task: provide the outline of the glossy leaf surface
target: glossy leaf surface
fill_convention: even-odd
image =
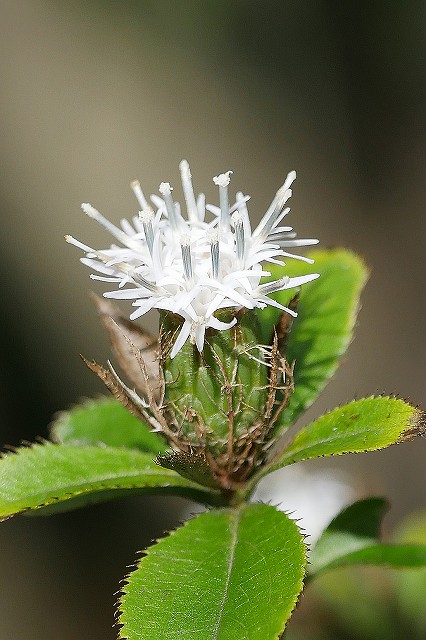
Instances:
[[[318,575],[337,568],[364,564],[383,565],[401,568],[426,567],[426,546],[413,544],[386,544],[380,543],[380,536],[381,520],[388,507],[387,503],[381,498],[371,498],[356,502],[345,509],[333,519],[321,536],[312,551],[310,558],[309,573],[311,579]]]
[[[173,640],[177,638],[212,640],[276,640],[280,635],[301,591],[305,560],[304,542],[296,524],[283,513],[268,505],[252,504],[238,508],[212,511],[195,518],[148,550],[133,573],[127,578],[120,604],[121,637],[131,640]]]
[[[149,427],[131,414],[115,399],[106,397],[88,401],[74,407],[70,410],[59,414],[51,426],[51,434],[54,441],[60,443],[78,445],[97,445],[101,443],[113,447],[124,447],[149,452],[154,454],[163,453],[168,449],[164,439],[151,431]]]
[[[47,443],[43,445],[37,444],[27,448],[18,449],[16,453],[6,454],[0,461],[0,518],[5,518],[18,513],[45,507],[63,502],[66,510],[68,501],[75,499],[78,506],[82,506],[85,502],[98,501],[100,492],[108,492],[108,498],[114,497],[114,491],[121,495],[127,491],[135,493],[142,493],[160,489],[170,492],[197,497],[202,501],[209,502],[209,493],[197,484],[183,478],[176,473],[156,465],[152,460],[152,455],[131,450],[117,449],[106,447],[78,447],[70,445],[58,445]]]
[[[367,268],[361,259],[352,252],[342,249],[310,251],[308,255],[316,261],[314,265],[295,260],[288,260],[284,268],[268,264],[273,280],[286,275],[292,276],[308,274],[314,271],[320,273],[320,277],[314,281],[303,285],[300,290],[297,308],[298,316],[294,321],[287,341],[286,358],[289,363],[295,361],[294,376],[295,389],[288,405],[280,417],[279,426],[285,427],[293,423],[299,414],[312,403],[339,365],[341,356],[345,353],[351,340],[359,305],[359,298],[368,276]],[[258,312],[262,324],[265,341],[270,344],[274,325],[278,322],[280,311],[269,307]],[[288,305],[297,290],[293,289],[278,292],[272,296],[282,304]]]
[[[404,401],[393,397],[371,397],[355,401],[335,409],[302,429],[274,464],[271,470],[304,460],[326,456],[369,451],[384,448],[392,444],[408,440],[425,431],[425,414]]]

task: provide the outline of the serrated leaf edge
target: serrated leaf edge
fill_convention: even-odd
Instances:
[[[390,400],[394,399],[403,402],[411,407],[413,413],[408,422],[407,428],[402,431],[398,439],[390,444],[362,450],[355,450],[349,449],[341,453],[325,454],[321,456],[315,456],[315,458],[330,457],[334,456],[369,452],[382,450],[390,446],[400,444],[411,440],[417,436],[424,436],[426,433],[426,412],[421,409],[417,406],[412,405],[409,401],[395,394],[384,395],[371,395],[364,398],[354,399],[347,403],[340,404],[326,412],[298,431],[290,442],[286,443],[286,449],[280,451],[276,454],[268,467],[265,471],[259,478],[283,466],[289,466],[296,462],[289,462],[284,465],[275,466],[279,463],[280,457],[284,455],[297,437],[314,422],[329,415],[337,410],[351,405],[362,400],[385,399]],[[303,458],[296,463],[302,462],[310,458]],[[373,427],[369,430],[374,431]]]
[[[100,491],[114,490],[131,491],[137,489],[142,492],[163,493],[170,493],[183,496],[191,494],[194,498],[198,496],[198,500],[203,503],[200,497],[205,496],[205,501],[209,504],[216,499],[221,500],[213,490],[208,490],[204,487],[189,480],[190,485],[176,485],[166,482],[160,486],[133,484],[128,485],[124,487],[120,485],[110,484],[101,484],[101,479],[96,486],[86,490],[80,490],[65,492],[60,496],[53,495],[47,500],[34,506],[20,508],[12,513],[8,514],[0,515],[0,522],[5,521],[17,515],[21,515],[31,511],[35,511],[59,502],[64,502],[73,498],[87,494],[96,493]],[[75,445],[63,445],[54,443],[40,438],[38,442],[32,442],[23,441],[19,447],[10,447],[5,451],[0,451],[0,460],[8,458],[18,457],[22,451],[29,449],[34,449],[45,446],[59,447],[63,446],[77,448]],[[180,474],[159,466],[158,467],[158,475],[167,474],[172,474],[171,477],[177,476],[183,478]],[[104,445],[97,447],[93,444],[86,448],[115,450],[115,448]],[[143,456],[143,452],[136,451],[133,453],[139,453]],[[151,473],[152,477],[155,477],[156,473]],[[129,478],[133,474],[127,474]],[[102,480],[107,481],[108,477]],[[153,471],[157,471],[154,466]]]
[[[197,517],[204,514],[197,513],[187,520],[183,521],[172,530],[164,532],[164,535],[153,540],[151,545],[135,553],[139,556],[132,564],[126,567],[131,571],[124,576],[120,582],[123,586],[116,592],[119,596],[115,604],[116,609],[114,615],[115,621],[114,626],[119,627],[119,633],[118,640],[129,640],[128,635],[122,635],[126,622],[121,622],[120,617],[124,613],[122,608],[123,600],[127,593],[126,588],[130,583],[133,574],[139,567],[144,558],[148,556],[157,543],[159,543],[165,539],[174,535],[187,526],[193,520]],[[303,549],[304,563],[302,567],[302,575],[298,583],[298,591],[284,624],[284,625],[273,640],[282,640],[283,634],[288,622],[298,603],[303,592],[304,582],[307,576],[307,569],[309,561],[308,556],[308,546],[305,541],[307,535],[298,524],[299,519],[291,518],[292,512],[285,511],[267,502],[260,501],[255,503],[243,503],[237,507],[227,507],[220,509],[215,509],[209,508],[205,513],[209,512],[228,511],[235,512],[240,510],[253,504],[261,504],[272,507],[285,515],[293,522],[300,534],[303,544]]]

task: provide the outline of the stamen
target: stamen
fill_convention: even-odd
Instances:
[[[257,290],[255,291],[255,295],[259,294],[263,296],[281,290],[294,288],[302,285],[318,278],[320,274],[314,273],[308,275],[292,277],[286,276],[278,280],[267,283],[262,284],[258,286]]]
[[[230,181],[230,176],[233,172],[230,170],[213,178],[214,183],[219,186],[220,204],[221,215],[220,220],[220,227],[224,230],[229,230],[229,207],[228,188]]]
[[[228,171],[224,173],[214,177],[213,180],[214,184],[215,184],[220,187],[225,187],[229,186],[230,182],[230,175],[232,175],[233,171],[229,170]]]
[[[249,216],[247,205],[247,201],[251,198],[248,196],[244,196],[243,192],[237,192],[236,196],[235,210],[237,210],[241,213],[243,222],[245,238],[251,238],[252,236],[251,226]]]
[[[67,243],[71,244],[84,251],[87,253],[96,253],[96,250],[93,249],[87,245],[84,244],[79,241],[72,236],[70,235],[65,235],[64,237]]]
[[[169,182],[162,182],[159,186],[159,190],[162,195],[164,199],[168,216],[169,221],[174,231],[177,231],[178,227],[178,222],[175,207],[171,193],[173,189]]]
[[[236,252],[239,263],[242,264],[244,260],[245,254],[245,238],[243,221],[243,217],[241,213],[237,209],[232,215],[232,222],[234,226],[236,247]]]
[[[181,178],[183,190],[187,208],[188,218],[189,222],[197,222],[199,219],[198,210],[194,192],[192,182],[192,176],[190,170],[189,164],[186,160],[182,160],[179,166],[181,174]]]
[[[69,235],[65,235],[65,241],[79,248],[86,252],[86,254],[91,254],[107,266],[111,266],[116,271],[118,270],[132,278],[134,281],[150,291],[158,293],[160,289],[157,285],[147,280],[137,272],[134,268],[123,262],[115,262],[112,266],[111,261],[111,256],[106,254],[101,251],[97,251],[86,245],[85,245]]]
[[[274,307],[295,317],[296,312],[274,299],[274,292],[298,287],[316,278],[318,273],[291,277],[287,276],[260,285],[263,277],[272,275],[261,266],[264,261],[284,266],[288,257],[311,262],[310,258],[293,255],[291,247],[308,246],[317,242],[312,239],[297,239],[292,229],[281,222],[289,211],[286,203],[292,194],[291,185],[296,176],[295,172],[290,172],[281,188],[277,192],[256,230],[252,232],[247,207],[248,196],[238,191],[235,201],[230,202],[229,187],[232,170],[212,178],[219,190],[219,206],[205,205],[205,195],[195,195],[189,163],[183,159],[179,166],[186,211],[174,199],[172,186],[167,182],[161,182],[158,194],[146,199],[138,180],[132,181],[131,187],[139,205],[139,214],[116,226],[88,203],[82,205],[83,211],[110,232],[114,238],[108,248],[96,250],[69,235],[65,237],[67,242],[79,248],[82,253],[81,262],[93,270],[92,278],[113,285],[104,295],[108,298],[132,301],[135,309],[129,318],[134,320],[153,308],[163,309],[183,317],[182,327],[171,352],[171,357],[175,356],[187,340],[196,344],[199,351],[203,349],[206,329],[227,330],[238,321],[235,316],[229,324],[219,321],[214,314],[221,309],[257,308]],[[247,353],[252,359],[269,367],[273,366],[273,345],[247,347]],[[206,208],[213,215],[205,221]]]
[[[95,220],[124,245],[137,251],[140,247],[139,243],[135,241],[120,229],[115,226],[107,219],[96,209],[89,203],[82,203],[81,207],[84,213],[89,217]]]
[[[154,214],[153,210],[148,206],[139,212],[139,219],[143,226],[145,237],[151,257],[153,252],[154,236],[153,226]]]
[[[208,231],[206,235],[208,240],[210,244],[211,257],[212,273],[212,278],[217,279],[219,275],[219,260],[220,256],[219,249],[219,232],[216,228]]]
[[[190,240],[190,236],[187,234],[182,234],[180,240],[182,258],[183,264],[184,274],[187,281],[192,280],[193,276],[192,258],[191,253]]]
[[[261,220],[253,235],[258,237],[260,241],[266,238],[271,230],[290,210],[289,207],[283,211],[284,206],[292,194],[291,185],[296,178],[296,171],[291,171],[288,175],[284,183],[277,192],[270,206]]]
[[[144,287],[150,291],[154,293],[159,293],[160,289],[155,283],[150,282],[134,270],[129,268],[128,274],[134,281],[140,284]],[[124,266],[120,264],[121,269]]]
[[[278,280],[263,284],[258,287],[258,291],[263,295],[267,295],[285,288],[290,281],[290,276],[285,276]]]
[[[134,268],[130,267],[124,263],[115,263],[114,267],[125,273],[130,277],[137,283],[148,290],[154,293],[160,293],[160,288],[156,284],[149,281],[136,271]]]
[[[149,206],[147,201],[144,195],[139,181],[135,180],[130,183],[131,188],[133,191],[135,195],[142,210],[147,208]]]

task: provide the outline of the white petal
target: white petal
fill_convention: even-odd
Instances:
[[[279,239],[280,246],[284,247],[309,246],[316,245],[319,241],[316,239],[287,239],[284,237],[283,239]]]
[[[204,344],[204,341],[206,326],[205,324],[201,324],[196,328],[195,335],[195,341],[197,348],[199,352],[202,352]]]
[[[205,195],[204,193],[200,193],[197,199],[197,204],[198,216],[200,221],[203,222],[205,218],[206,203],[205,202]]]
[[[90,278],[93,280],[105,282],[110,283],[120,283],[122,282],[122,278],[118,277],[116,277],[98,276],[94,274],[90,274]]]
[[[136,233],[135,229],[132,226],[127,220],[123,218],[120,222],[122,228],[124,232],[125,233],[130,236],[134,236]]]
[[[216,310],[220,308],[220,304],[221,304],[225,297],[225,295],[219,294],[218,293],[213,299],[206,311],[206,316],[208,317],[213,314]]]
[[[133,303],[133,305],[137,306],[137,309],[130,314],[130,319],[133,320],[139,318],[153,308],[153,300],[154,299],[150,298],[145,300],[138,300]]]
[[[312,273],[314,274],[310,274],[303,276],[294,277],[290,278],[288,284],[283,288],[288,289],[300,286],[306,283],[314,280],[321,276],[320,275],[319,273]]]
[[[191,319],[194,323],[198,321],[198,316],[194,309],[191,305],[186,305],[183,309],[181,306],[181,314],[188,319]]]
[[[96,250],[70,237],[65,238],[85,253],[82,262],[94,271],[93,279],[109,283],[115,289],[104,294],[107,298],[131,300],[134,308],[130,319],[138,318],[152,308],[163,309],[180,315],[184,320],[172,352],[174,358],[189,336],[200,351],[204,344],[204,334],[206,325],[223,331],[236,323],[235,317],[230,323],[222,323],[213,315],[218,309],[263,308],[268,304],[295,314],[267,296],[275,291],[297,287],[316,278],[318,273],[281,279],[260,285],[261,276],[270,274],[261,264],[268,261],[285,267],[284,258],[289,257],[310,263],[311,259],[285,252],[284,248],[310,246],[318,242],[314,239],[297,239],[291,228],[280,222],[289,212],[286,202],[292,194],[291,185],[296,176],[294,172],[289,173],[285,182],[278,191],[256,230],[252,233],[247,207],[249,196],[237,192],[235,203],[230,206],[228,195],[230,171],[215,178],[219,188],[220,206],[206,205],[204,194],[195,197],[188,163],[181,161],[180,170],[189,220],[183,220],[180,204],[172,199],[172,189],[169,183],[161,183],[162,197],[155,195],[149,199],[156,207],[155,213],[151,210],[138,182],[131,183],[142,211],[141,219],[136,215],[127,220],[122,218],[120,228],[113,225],[90,205],[84,205],[85,212],[97,221],[113,235],[116,242],[106,249]],[[212,233],[216,235],[215,250],[219,257],[212,277]],[[205,221],[205,210],[212,212],[209,221]]]
[[[191,321],[185,320],[174,344],[172,350],[170,354],[170,358],[173,359],[184,345],[186,341],[189,337],[191,329]]]
[[[208,322],[208,326],[209,326],[215,329],[222,330],[226,330],[230,328],[236,324],[237,320],[235,317],[228,323],[223,322],[218,320],[215,316],[211,316]]]
[[[261,296],[257,299],[266,305],[272,306],[280,309],[288,313],[294,317],[297,317],[297,313],[293,310],[279,303],[272,298],[270,298],[266,296]]]
[[[115,299],[129,299],[142,298],[151,293],[147,290],[140,287],[135,289],[122,289],[117,291],[113,291],[104,293],[104,297]]]
[[[113,275],[118,273],[114,268],[105,266],[104,264],[92,259],[86,258],[81,258],[80,261],[83,264],[97,271],[106,275]]]
[[[287,252],[283,252],[280,254],[284,257],[286,257],[302,261],[309,264],[313,264],[315,260],[306,257],[295,254],[292,254]]]

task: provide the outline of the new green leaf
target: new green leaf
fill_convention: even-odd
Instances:
[[[421,638],[426,637],[426,568],[414,571],[392,572],[392,579],[395,589],[398,605],[402,613],[413,625],[417,632],[416,637]],[[402,524],[397,531],[394,541],[399,544],[417,544],[426,545],[426,511],[410,515]]]
[[[276,640],[282,632],[301,591],[305,562],[305,547],[297,525],[283,513],[268,505],[252,504],[237,508],[212,511],[197,517],[150,548],[127,580],[120,603],[121,638],[132,640],[173,640],[177,638],[211,640]]]
[[[101,493],[105,493],[107,499],[126,493],[144,493],[159,490],[190,496],[205,502],[215,501],[214,492],[209,493],[197,484],[185,479],[173,471],[162,468],[152,461],[152,455],[132,450],[88,446],[84,447],[46,443],[18,449],[16,453],[8,453],[0,461],[0,520],[21,512],[40,509],[63,502],[65,508],[72,506],[81,506],[85,503],[102,499]]]
[[[315,260],[314,268],[320,275],[319,279],[301,286],[297,308],[298,316],[294,321],[288,338],[285,355],[289,363],[295,362],[294,373],[295,389],[286,408],[280,417],[279,424],[282,428],[293,423],[299,414],[313,402],[328,380],[334,373],[352,338],[352,334],[359,306],[359,298],[368,276],[367,268],[361,259],[352,252],[342,249],[312,251],[307,255]],[[290,276],[302,275],[312,272],[313,266],[297,260],[289,260],[284,268],[273,265],[268,265],[273,280],[282,277],[283,273]],[[280,311],[269,307],[259,312],[259,316],[264,328],[264,340],[270,344],[274,324],[277,324]],[[288,305],[295,293],[295,289],[278,292],[272,296],[281,304]]]
[[[321,574],[334,569],[349,566],[365,564],[384,565],[400,568],[426,567],[426,546],[413,544],[384,544],[379,542],[380,535],[381,521],[388,507],[387,502],[380,498],[369,498],[355,503],[346,508],[332,520],[315,545],[310,556],[309,577],[314,578]]]
[[[425,425],[425,414],[411,405],[400,399],[392,397],[371,397],[351,402],[344,406],[335,409],[302,429],[269,470],[273,470],[300,461],[319,457],[376,450],[413,438],[420,433],[424,433]]]
[[[124,447],[132,449],[137,449],[155,454],[164,453],[167,449],[167,444],[160,436],[152,432],[148,426],[135,417],[115,399],[106,397],[88,401],[65,412],[60,413],[51,426],[51,434],[54,441],[60,443],[79,445],[95,445],[102,444],[113,447]]]

